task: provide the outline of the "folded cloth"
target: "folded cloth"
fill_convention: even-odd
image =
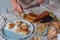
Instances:
[[[0,30],[5,23],[4,19],[0,14]]]
[[[5,39],[4,39],[0,34],[0,40],[7,40]]]
[[[3,27],[5,23],[4,19],[0,14],[0,40],[6,40],[1,36],[2,32],[2,27]]]

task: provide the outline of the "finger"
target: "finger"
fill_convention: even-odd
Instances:
[[[23,10],[21,6],[17,4],[19,6],[17,8],[20,13],[24,12],[23,11]]]
[[[13,7],[14,11],[17,11],[17,6],[15,6]]]
[[[21,14],[21,13],[19,9],[18,8],[17,6],[17,10],[19,17]]]

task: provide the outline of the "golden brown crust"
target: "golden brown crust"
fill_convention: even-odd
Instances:
[[[32,40],[42,40],[42,39],[38,37],[34,37],[33,35]]]
[[[60,23],[58,22],[53,22],[54,27],[59,28],[60,28]]]
[[[14,23],[10,23],[9,25],[8,23],[8,28],[10,29],[14,27],[16,25]]]
[[[21,28],[24,29],[28,29],[28,26],[26,25],[21,25]]]
[[[37,17],[38,15],[34,13],[29,13],[28,15],[30,16]]]
[[[28,26],[25,24],[21,24],[20,27],[19,27],[14,31],[16,32],[20,32],[25,35],[27,35],[29,33]]]
[[[31,22],[39,15],[32,13],[28,13],[30,14],[27,14],[25,19],[29,21],[30,22]]]

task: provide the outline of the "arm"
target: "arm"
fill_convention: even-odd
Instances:
[[[12,6],[13,4],[13,9],[18,12],[21,13],[22,13],[22,9],[21,5],[16,1],[18,0],[11,0]]]

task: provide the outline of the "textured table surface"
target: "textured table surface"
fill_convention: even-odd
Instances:
[[[2,21],[0,22],[0,40],[6,40],[1,36],[1,29],[2,29],[2,26],[5,24],[5,22],[6,22],[12,19],[14,19],[14,18],[19,18],[19,16],[16,15],[17,12],[14,11],[13,10],[12,8],[11,9],[8,9],[8,13],[6,13],[6,11],[4,12],[4,10],[6,10],[6,9],[3,9],[2,12],[0,13],[0,21]],[[45,10],[48,10],[48,8],[47,9],[44,7],[41,8],[42,7],[32,8],[32,9],[25,10],[26,13],[30,12],[39,13]],[[60,17],[60,12],[58,12],[56,10],[55,15],[57,15],[57,17]],[[43,37],[43,40],[47,40],[47,37]],[[29,38],[25,40],[29,40]],[[59,13],[58,15],[57,13]],[[48,7],[48,6],[47,6]],[[45,8],[45,9],[44,8]],[[57,12],[57,13],[56,12]],[[7,20],[6,20],[7,19]],[[3,24],[3,25],[2,25]]]

